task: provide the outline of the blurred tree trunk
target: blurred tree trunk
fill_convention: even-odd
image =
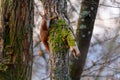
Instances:
[[[33,12],[34,14],[33,7],[33,0],[3,0],[2,3],[2,25],[4,32],[4,36],[3,34],[4,40],[4,47],[2,57],[0,63],[0,79],[5,80],[31,80],[32,62],[32,52],[33,54],[32,47],[32,29],[34,21]]]
[[[2,56],[3,43],[3,33],[2,20],[2,11],[1,4],[2,6],[1,1],[1,0],[0,1],[0,56]]]
[[[76,39],[78,43],[79,48],[81,52],[81,55],[78,60],[74,59],[71,60],[72,64],[70,66],[70,72],[72,79],[73,80],[80,80],[80,77],[83,71],[84,65],[85,65],[85,61],[87,56],[88,51],[91,38],[93,30],[93,28],[94,24],[97,11],[99,3],[99,0],[82,0],[81,9],[80,8],[80,12],[79,16],[80,14],[78,21],[76,35]]]

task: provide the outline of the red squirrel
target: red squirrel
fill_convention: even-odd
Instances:
[[[44,14],[42,17],[42,21],[40,29],[40,37],[41,41],[44,45],[46,49],[47,52],[49,53],[50,52],[49,45],[47,41],[48,41],[48,37],[49,35],[47,21],[46,17],[47,15],[47,11],[45,9]]]
[[[45,8],[44,13],[44,15],[42,17],[42,21],[40,29],[40,37],[41,41],[44,45],[46,49],[46,50],[49,54],[50,52],[48,41],[49,33],[48,27],[50,26],[50,21],[55,19],[56,18],[58,17],[56,16],[52,16],[54,17],[47,18],[47,10]]]

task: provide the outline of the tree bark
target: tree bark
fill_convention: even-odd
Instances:
[[[50,52],[51,58],[51,80],[71,80],[69,72],[69,60],[68,56],[69,58],[68,49],[69,49],[67,44],[62,40],[69,37],[66,36],[71,34],[72,33],[68,34],[69,32],[68,33],[68,28],[64,28],[66,27],[68,27],[63,24],[64,23],[57,22],[57,25],[55,26],[54,27],[51,23],[51,27],[49,39],[49,43],[51,50],[51,54]],[[67,42],[67,38],[65,41]],[[54,24],[56,21],[53,23]],[[71,35],[70,37],[72,37]],[[62,25],[59,25],[60,24]]]
[[[7,61],[3,62],[2,61],[3,70],[0,71],[0,75],[3,75],[4,79],[5,80],[31,80],[32,62],[32,55],[33,51],[32,46],[32,29],[34,21],[34,17],[33,12],[34,14],[33,7],[33,0],[3,0],[2,5],[2,18],[3,20],[2,25],[4,28],[4,46],[2,58]],[[0,76],[1,77],[3,76]],[[0,78],[1,79],[3,78]]]
[[[2,20],[2,10],[1,6],[2,8],[2,4],[1,0],[0,1],[0,58],[2,56],[3,44],[3,33]]]
[[[67,0],[46,0],[42,3],[44,4],[44,9],[49,9],[46,11],[49,11],[47,15],[51,17],[55,16],[58,17],[53,20],[52,19],[50,23],[49,36],[49,40],[48,40],[50,48],[50,67],[51,65],[50,70],[51,68],[50,75],[50,80],[72,80],[70,79],[69,68],[69,61],[68,57],[69,57],[68,51],[69,47],[67,46],[69,46],[68,39],[68,37],[70,41],[71,39],[70,45],[75,45],[74,44],[74,42],[75,42],[73,38],[74,38],[71,31],[70,31],[67,19]],[[73,40],[73,44],[72,43]]]
[[[87,56],[88,51],[91,38],[93,30],[93,28],[94,24],[97,11],[99,3],[99,0],[82,0],[81,9],[80,8],[80,12],[79,16],[80,14],[78,21],[76,35],[76,39],[78,43],[79,48],[81,53],[81,55],[77,60],[75,59],[71,59],[72,64],[70,66],[70,74],[72,78],[72,80],[80,80],[80,77],[83,71],[84,65],[85,65],[85,61]]]

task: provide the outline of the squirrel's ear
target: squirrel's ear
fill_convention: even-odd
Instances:
[[[47,15],[48,11],[47,12],[47,8],[44,8],[44,15]]]
[[[47,10],[45,8],[44,13],[45,14],[47,14]]]

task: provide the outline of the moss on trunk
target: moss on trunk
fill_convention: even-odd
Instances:
[[[51,74],[51,80],[71,80],[69,73],[69,53],[68,51],[70,46],[75,46],[76,44],[75,45],[75,40],[73,35],[72,33],[66,24],[65,20],[63,19],[57,19],[59,20],[52,21],[50,26],[49,39],[49,44],[51,52],[51,71],[52,69]]]

